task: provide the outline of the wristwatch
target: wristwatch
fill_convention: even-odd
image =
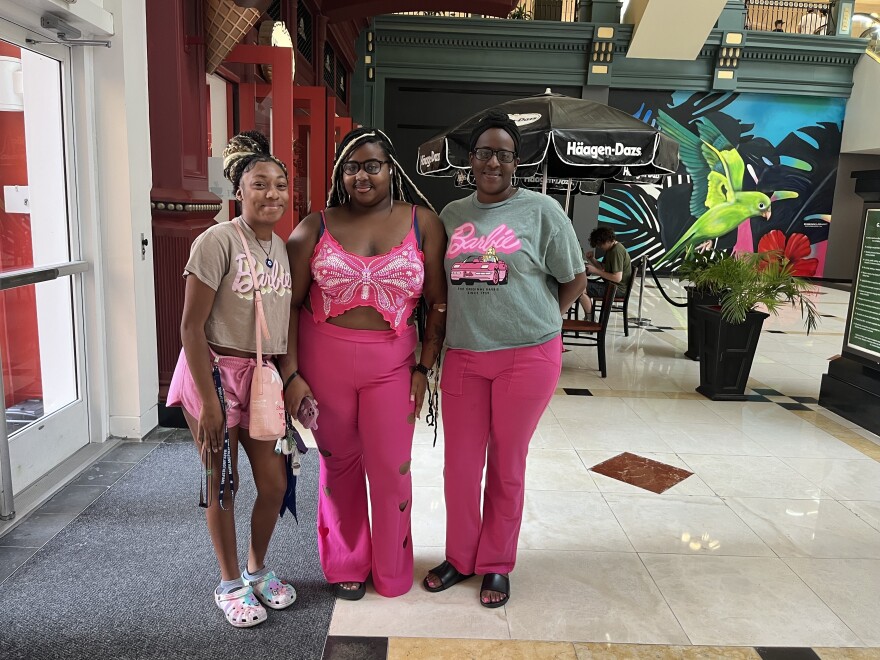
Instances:
[[[430,379],[433,375],[433,368],[427,367],[420,363],[417,363],[412,369],[414,371],[418,371]]]

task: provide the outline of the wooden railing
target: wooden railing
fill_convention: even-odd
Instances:
[[[541,20],[573,22],[577,20],[578,0],[522,0],[507,18],[525,20]],[[400,12],[404,15],[422,15],[469,18],[470,17],[480,17],[480,15],[463,12]]]
[[[747,10],[746,29],[764,31],[772,31],[793,33],[836,34],[833,22],[833,2],[809,2],[794,0],[745,0]]]

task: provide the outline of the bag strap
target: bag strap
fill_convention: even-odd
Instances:
[[[246,238],[238,222],[241,218],[237,218],[232,221],[240,237],[247,259],[251,275],[254,294],[255,310],[255,330],[256,340],[257,362],[256,366],[258,377],[257,379],[259,388],[258,393],[262,395],[263,391],[262,366],[263,362],[262,351],[262,334],[269,340],[270,337],[262,303],[262,295],[259,289],[258,283],[254,266],[254,261]]]

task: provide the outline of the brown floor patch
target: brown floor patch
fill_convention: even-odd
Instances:
[[[627,452],[624,452],[589,469],[594,472],[655,493],[660,494],[679,483],[693,474],[692,472]]]

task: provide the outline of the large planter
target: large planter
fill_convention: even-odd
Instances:
[[[695,311],[698,327],[703,339],[700,351],[700,385],[695,390],[713,401],[739,401],[746,400],[745,391],[763,323],[769,314],[761,312],[749,312],[744,323],[732,324],[722,320],[720,310],[717,306],[698,306]]]
[[[720,301],[719,295],[700,290],[692,286],[686,287],[687,297],[687,349],[684,354],[687,357],[696,361],[700,359],[700,346],[702,342],[702,337],[696,315],[696,310],[697,306],[707,306],[718,305]]]

